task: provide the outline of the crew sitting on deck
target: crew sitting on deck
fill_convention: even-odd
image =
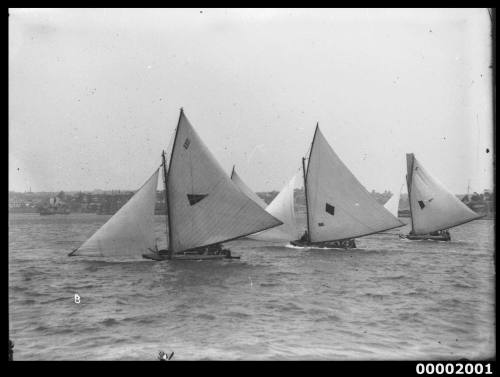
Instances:
[[[308,234],[307,229],[299,240],[301,242],[307,242],[308,240]]]

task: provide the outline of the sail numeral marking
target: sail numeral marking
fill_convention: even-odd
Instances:
[[[188,148],[190,144],[190,142],[189,138],[186,138],[186,139],[183,145],[185,149],[189,149]]]
[[[418,203],[421,209],[423,209],[425,206],[424,202],[420,200],[419,199]]]

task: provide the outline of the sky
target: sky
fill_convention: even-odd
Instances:
[[[413,153],[426,169],[453,193],[466,193],[469,184],[471,192],[493,187],[493,141],[490,19],[487,9],[188,9],[9,9],[9,189],[14,191],[129,190],[138,189],[161,163],[161,151],[167,149],[177,123],[180,107],[228,175],[234,163],[241,178],[255,191],[279,190],[298,170],[310,146],[316,122],[335,152],[369,191],[400,190],[406,171],[406,153]]]

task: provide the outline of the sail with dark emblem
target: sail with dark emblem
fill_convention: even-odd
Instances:
[[[384,231],[405,225],[376,201],[341,160],[330,146],[317,125],[311,148],[305,177],[308,221],[308,226],[310,242],[318,242],[350,239]]]
[[[413,153],[406,154],[407,160],[407,181],[410,206],[412,229],[412,234],[419,235],[426,234],[443,230],[475,220],[483,216],[476,213],[469,208],[453,194],[449,191],[436,179],[427,172],[422,165],[415,157]]]
[[[176,253],[181,251],[219,243],[241,237],[280,225],[281,221],[269,214],[255,202],[244,194],[230,179],[198,135],[181,109],[180,115],[172,149],[168,172],[167,184],[168,218],[170,239],[168,249],[172,252]]]

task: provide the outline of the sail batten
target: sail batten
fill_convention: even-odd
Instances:
[[[415,157],[413,153],[407,154],[407,179],[412,225],[412,234],[421,235],[451,228],[483,217],[470,209],[448,190],[435,178],[429,174]]]
[[[313,243],[348,239],[377,233],[405,225],[376,201],[338,157],[328,143],[317,125],[310,152],[305,182],[308,206],[310,241]]]
[[[242,192],[229,178],[193,128],[184,113],[181,110],[170,161],[167,184],[168,188],[169,222],[171,231],[170,250],[176,252],[224,242],[280,225],[282,222],[272,216]]]
[[[159,167],[155,172],[137,192],[100,228],[85,242],[77,249],[70,254],[77,256],[116,256],[139,257],[142,252],[147,252],[149,248],[155,248],[154,219],[154,212],[156,200],[156,191],[158,183]]]

